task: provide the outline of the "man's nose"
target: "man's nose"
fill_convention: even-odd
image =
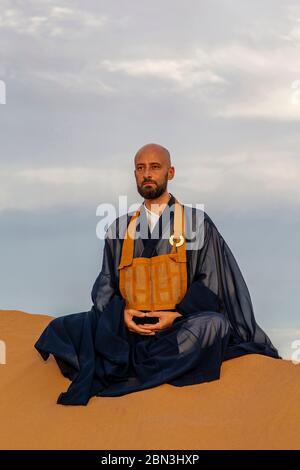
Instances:
[[[143,175],[144,179],[148,180],[152,180],[152,171],[149,167],[149,169],[145,169]]]

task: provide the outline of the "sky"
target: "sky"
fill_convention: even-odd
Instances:
[[[41,0],[15,1],[0,0],[0,307],[56,316],[90,310],[91,304],[90,291],[101,268],[103,241],[96,237],[97,207],[103,203],[118,204],[120,194],[126,196],[129,204],[142,201],[136,189],[133,160],[136,151],[146,143],[155,142],[169,148],[176,176],[167,189],[183,203],[203,205],[236,257],[250,291],[256,318],[285,358],[293,353],[292,342],[300,339],[300,317],[298,308],[300,211],[300,131],[300,5],[298,1],[261,0],[245,1],[218,0],[110,1],[55,1]]]

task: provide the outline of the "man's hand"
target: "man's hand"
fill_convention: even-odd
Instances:
[[[149,324],[147,325],[147,329],[154,332],[162,330],[171,327],[176,317],[183,317],[180,313],[172,311],[151,311],[153,312],[149,312],[145,313],[145,317],[157,317],[159,318],[159,322],[155,324]]]
[[[148,325],[144,325],[140,324],[138,325],[133,321],[132,317],[135,316],[140,317],[144,317],[149,314],[147,314],[134,309],[126,309],[125,307],[124,312],[124,320],[125,324],[129,330],[130,331],[144,335],[155,335],[155,332],[149,329],[149,323]]]

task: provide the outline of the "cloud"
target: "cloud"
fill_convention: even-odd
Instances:
[[[240,82],[247,84],[241,90],[237,87],[236,94],[232,100],[222,100],[222,106],[216,107],[215,116],[229,118],[251,118],[288,121],[300,119],[300,94],[298,85],[300,65],[300,58],[290,46],[283,44],[280,48],[272,50],[262,48],[255,50],[249,47],[241,46],[227,47],[223,50],[216,51],[212,56],[212,67],[221,68],[223,74],[227,79],[227,83],[234,83],[236,79],[231,81],[228,75],[240,77]]]
[[[270,208],[282,202],[294,206],[299,204],[299,180],[300,168],[297,157],[299,134],[293,127],[276,127],[277,123],[298,122],[300,117],[300,56],[296,53],[298,41],[299,9],[284,8],[273,32],[274,14],[261,17],[253,35],[255,7],[251,7],[246,27],[234,29],[235,34],[225,36],[231,22],[225,16],[224,31],[220,25],[212,42],[207,25],[193,30],[185,48],[178,47],[174,40],[178,35],[171,22],[163,21],[164,27],[155,29],[158,38],[170,36],[170,43],[138,43],[140,32],[153,33],[148,23],[157,13],[153,5],[149,9],[150,18],[142,15],[142,9],[129,10],[103,10],[102,4],[90,1],[83,7],[77,2],[30,1],[27,9],[18,1],[13,8],[10,2],[1,0],[0,27],[6,41],[0,47],[4,54],[4,64],[11,75],[7,81],[9,92],[15,86],[14,108],[6,106],[7,120],[2,144],[8,164],[2,164],[0,207],[33,207],[93,200],[99,192],[99,186],[111,190],[102,168],[97,166],[108,155],[119,152],[121,162],[133,147],[132,141],[166,139],[175,148],[184,147],[185,164],[179,161],[174,186],[185,193],[188,199],[201,196],[203,200],[241,210],[257,205]],[[112,176],[117,192],[125,181],[127,189],[133,186],[124,162]],[[127,17],[126,33],[107,28]],[[10,163],[19,159],[23,167],[9,169]],[[64,158],[72,159],[74,167],[64,167]],[[248,134],[244,133],[243,120],[249,120]],[[83,169],[82,154],[86,155],[87,166]],[[186,12],[190,19],[193,15],[193,7]],[[234,14],[242,16],[242,12],[235,7]],[[161,13],[163,19],[167,12],[166,6]],[[218,14],[222,13],[223,4],[218,7]],[[181,20],[173,11],[175,21]],[[120,151],[125,142],[126,150]],[[85,187],[84,196],[79,193]],[[30,48],[30,56],[25,55]]]
[[[262,16],[257,23],[252,16],[256,8],[250,8],[248,21],[231,36],[226,36],[221,27],[216,32],[214,41],[209,42],[209,30],[205,27],[190,32],[193,41],[187,41],[185,49],[178,46],[174,40],[176,34],[170,22],[165,21],[163,30],[157,29],[157,41],[162,41],[161,48],[154,40],[144,45],[139,42],[140,31],[150,32],[146,17],[141,16],[140,10],[131,13],[120,9],[120,13],[104,11],[102,6],[90,1],[82,8],[79,3],[63,1],[56,5],[49,1],[32,1],[26,8],[17,2],[13,8],[10,1],[1,0],[0,26],[3,35],[13,33],[3,50],[3,67],[24,80],[54,83],[75,97],[78,92],[115,97],[127,96],[136,101],[140,98],[147,99],[155,90],[155,97],[163,102],[172,99],[183,99],[192,107],[201,107],[202,113],[212,118],[281,121],[300,121],[300,86],[297,90],[292,86],[299,80],[300,58],[298,53],[300,14],[299,8],[289,6],[279,8],[280,17],[275,20],[273,11],[271,18]],[[22,59],[21,49],[27,47],[17,41],[19,36],[40,39],[34,44],[30,41],[31,63]],[[224,5],[218,6],[218,14],[222,14]],[[193,10],[188,8],[187,15],[192,18]],[[171,42],[163,42],[168,34]],[[236,10],[236,15],[241,15],[242,11]],[[166,14],[167,7],[161,14]]]
[[[261,210],[267,208],[288,206],[293,207],[299,207],[300,195],[299,179],[300,173],[300,163],[297,155],[282,153],[253,153],[244,151],[236,154],[228,154],[212,156],[196,155],[186,159],[187,164],[179,168],[177,172],[177,186],[183,193],[188,192],[192,198],[201,196],[203,200],[198,202],[206,203],[209,199],[211,204],[224,210],[244,212],[256,211],[258,206]]]
[[[197,47],[185,57],[179,57],[175,54],[171,57],[154,57],[130,60],[103,60],[99,63],[99,67],[115,75],[120,75],[119,83],[120,87],[122,80],[121,76],[126,75],[134,90],[137,81],[147,79],[151,89],[154,85],[150,81],[156,80],[155,87],[168,94],[178,90],[186,94],[187,99],[198,98],[198,103],[202,101],[210,104],[209,110],[205,108],[207,112],[216,117],[231,118],[252,118],[275,120],[300,120],[300,87],[295,86],[300,78],[300,57],[290,45],[284,42],[279,48],[273,50],[266,47],[259,48],[249,45],[229,43],[224,46],[217,46],[205,49]],[[166,89],[165,82],[169,82],[170,87]]]
[[[73,95],[79,92],[82,94],[104,95],[110,96],[118,91],[113,87],[104,82],[98,74],[86,67],[82,69],[77,73],[67,72],[63,70],[52,71],[42,70],[31,71],[30,73],[31,79],[37,80],[41,83],[48,82],[62,87],[64,92]]]
[[[206,204],[207,202],[228,211],[256,211],[258,206],[263,210],[263,208],[279,207],[283,205],[299,207],[300,197],[299,177],[300,173],[300,162],[297,155],[282,153],[284,154],[258,153],[245,152],[236,154],[211,156],[207,155],[187,155],[184,162],[180,161],[176,167],[176,174],[173,185],[175,191],[181,192],[184,196],[185,203],[196,202]],[[45,167],[41,168],[7,169],[0,170],[0,209],[20,208],[29,209],[44,207],[50,207],[54,205],[71,206],[90,204],[96,204],[99,198],[113,199],[120,194],[128,194],[133,197],[136,193],[135,182],[132,172],[129,172],[125,157],[124,163],[116,168],[109,168],[108,163],[102,166],[78,167]]]
[[[31,11],[29,12],[26,5],[22,6],[11,7],[11,2],[1,0],[0,28],[10,30],[18,34],[38,36],[42,35],[51,36],[61,36],[72,33],[74,35],[85,34],[92,29],[98,29],[103,27],[107,20],[106,16],[97,14],[78,8],[72,8],[65,6],[54,6],[49,2],[31,2]]]
[[[216,84],[225,82],[222,77],[206,67],[202,62],[201,57],[197,57],[189,59],[147,59],[149,58],[129,61],[119,61],[103,60],[101,64],[103,68],[104,68],[110,72],[121,72],[132,77],[153,77],[165,81],[173,82],[181,89],[191,88],[197,85],[209,83]]]
[[[253,99],[242,102],[238,102],[224,106],[222,109],[215,112],[215,117],[220,117],[232,119],[258,119],[284,121],[300,121],[300,101],[297,94],[292,88],[292,83],[288,82],[285,86],[265,91],[261,97],[257,96],[257,100]]]
[[[122,183],[129,179],[129,175],[118,170],[96,167],[92,168],[82,167],[77,167],[67,168],[61,167],[59,168],[51,168],[3,169],[0,172],[0,209],[15,209],[24,210],[43,209],[54,207],[82,207],[90,204],[96,206],[101,202],[109,202],[107,191],[109,189],[113,193],[117,194]]]

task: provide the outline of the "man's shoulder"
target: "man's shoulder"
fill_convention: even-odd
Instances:
[[[184,205],[185,213],[185,220],[186,226],[185,226],[187,234],[192,234],[197,233],[199,246],[204,243],[204,240],[208,238],[213,233],[220,235],[217,227],[211,217],[207,213],[204,209],[204,206],[201,204],[195,205]]]
[[[184,208],[185,215],[188,217],[188,216],[192,216],[192,217],[202,221],[205,222],[213,224],[212,220],[204,209],[202,204],[183,204]]]
[[[115,218],[113,222],[108,226],[106,233],[106,237],[115,239],[116,238],[122,238],[122,235],[124,235],[130,219],[134,213],[134,210],[129,212],[121,215]]]

